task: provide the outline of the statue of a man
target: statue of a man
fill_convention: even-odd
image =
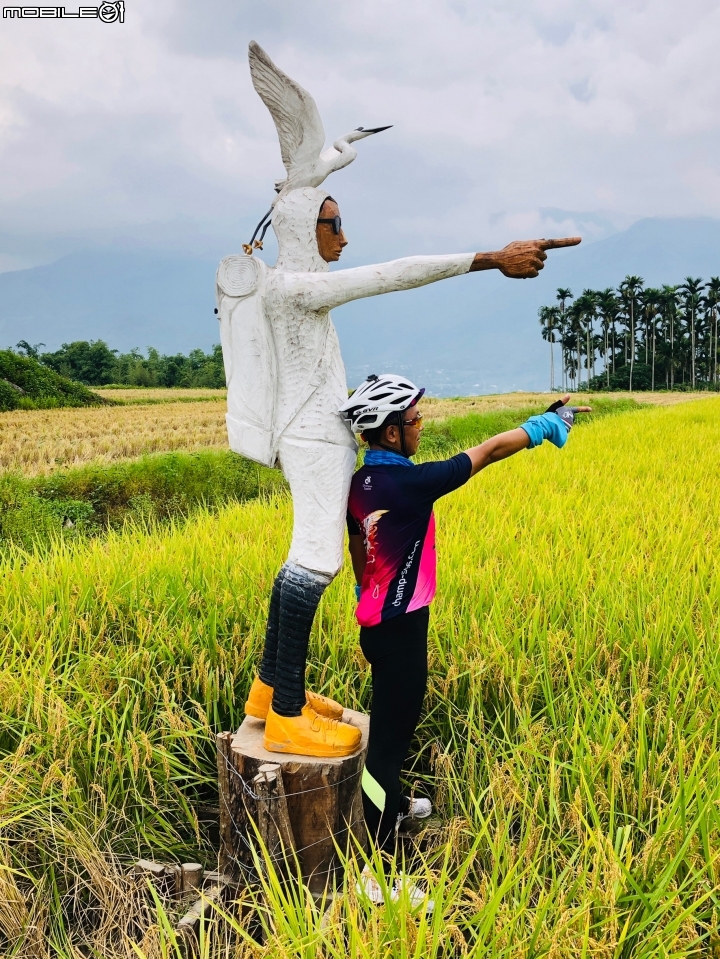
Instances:
[[[228,430],[231,449],[268,466],[279,465],[291,488],[294,514],[293,536],[288,558],[278,573],[272,590],[262,662],[245,707],[246,713],[266,721],[265,746],[268,750],[323,757],[349,755],[359,747],[360,730],[342,721],[342,705],[305,689],[305,670],[310,631],[320,597],[342,566],[347,500],[357,449],[352,431],[338,412],[348,396],[344,367],[330,310],[354,299],[417,287],[468,272],[496,269],[513,278],[535,277],[543,267],[547,249],[578,244],[579,238],[514,242],[497,252],[412,257],[330,273],[329,264],[339,259],[346,241],[336,200],[318,188],[328,174],[352,161],[356,154],[350,143],[374,131],[358,130],[336,141],[332,150],[321,154],[325,134],[311,96],[279,70],[256,43],[250,44],[252,82],[275,118],[288,178],[275,186],[279,194],[270,213],[280,250],[273,269],[252,256],[252,244],[245,247],[246,255],[228,257],[220,263],[217,279],[217,298],[228,390]]]

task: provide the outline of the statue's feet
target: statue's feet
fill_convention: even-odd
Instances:
[[[273,687],[263,682],[260,678],[256,676],[251,687],[249,695],[244,708],[245,714],[257,719],[265,720],[272,701],[273,691]]]
[[[264,721],[267,717],[268,711],[272,703],[273,687],[266,684],[257,676],[253,683],[244,708],[245,714]],[[343,706],[329,698],[306,690],[306,702],[318,714],[334,720],[342,720]]]
[[[341,720],[344,712],[342,705],[328,697],[306,690],[306,702],[314,711],[320,715],[333,720]]]
[[[267,715],[264,742],[265,749],[272,752],[289,753],[322,758],[349,756],[358,750],[361,740],[361,731],[354,726],[321,716],[306,704],[303,708],[300,716],[294,717],[278,716],[270,706]]]

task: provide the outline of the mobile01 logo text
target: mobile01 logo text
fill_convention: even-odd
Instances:
[[[107,2],[97,6],[80,7],[75,11],[69,11],[63,6],[36,6],[32,7],[20,6],[3,6],[3,19],[98,19],[106,23],[124,23],[125,15],[125,7],[124,0],[115,0],[115,2]]]

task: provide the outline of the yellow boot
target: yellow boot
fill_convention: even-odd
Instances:
[[[315,757],[342,757],[351,755],[359,748],[361,740],[361,731],[356,727],[319,715],[306,703],[299,717],[286,717],[277,715],[270,706],[267,715],[264,742],[265,749],[272,752],[289,753]]]
[[[261,720],[265,720],[272,701],[273,687],[266,684],[257,676],[252,685],[244,710],[247,715]],[[306,690],[306,701],[319,715],[336,720],[342,720],[343,707],[332,699]]]
[[[306,702],[316,713],[329,719],[336,720],[341,720],[344,712],[342,705],[328,697],[306,690]]]

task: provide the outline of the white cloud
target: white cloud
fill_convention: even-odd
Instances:
[[[503,0],[479,4],[473,0],[363,0],[341,5],[270,0],[259,6],[244,0],[154,0],[152,5],[126,0],[126,23],[1,20],[0,29],[0,208],[5,234],[0,240],[0,267],[23,265],[93,243],[133,243],[207,250],[235,248],[270,202],[273,181],[282,171],[272,122],[251,86],[246,58],[247,41],[257,38],[281,67],[310,90],[318,102],[330,138],[351,126],[394,122],[394,130],[362,145],[354,167],[333,177],[331,187],[351,225],[355,258],[499,244],[521,233],[586,230],[596,236],[644,215],[720,215],[716,52],[720,13],[714,0],[696,0],[680,5],[664,0]]]

